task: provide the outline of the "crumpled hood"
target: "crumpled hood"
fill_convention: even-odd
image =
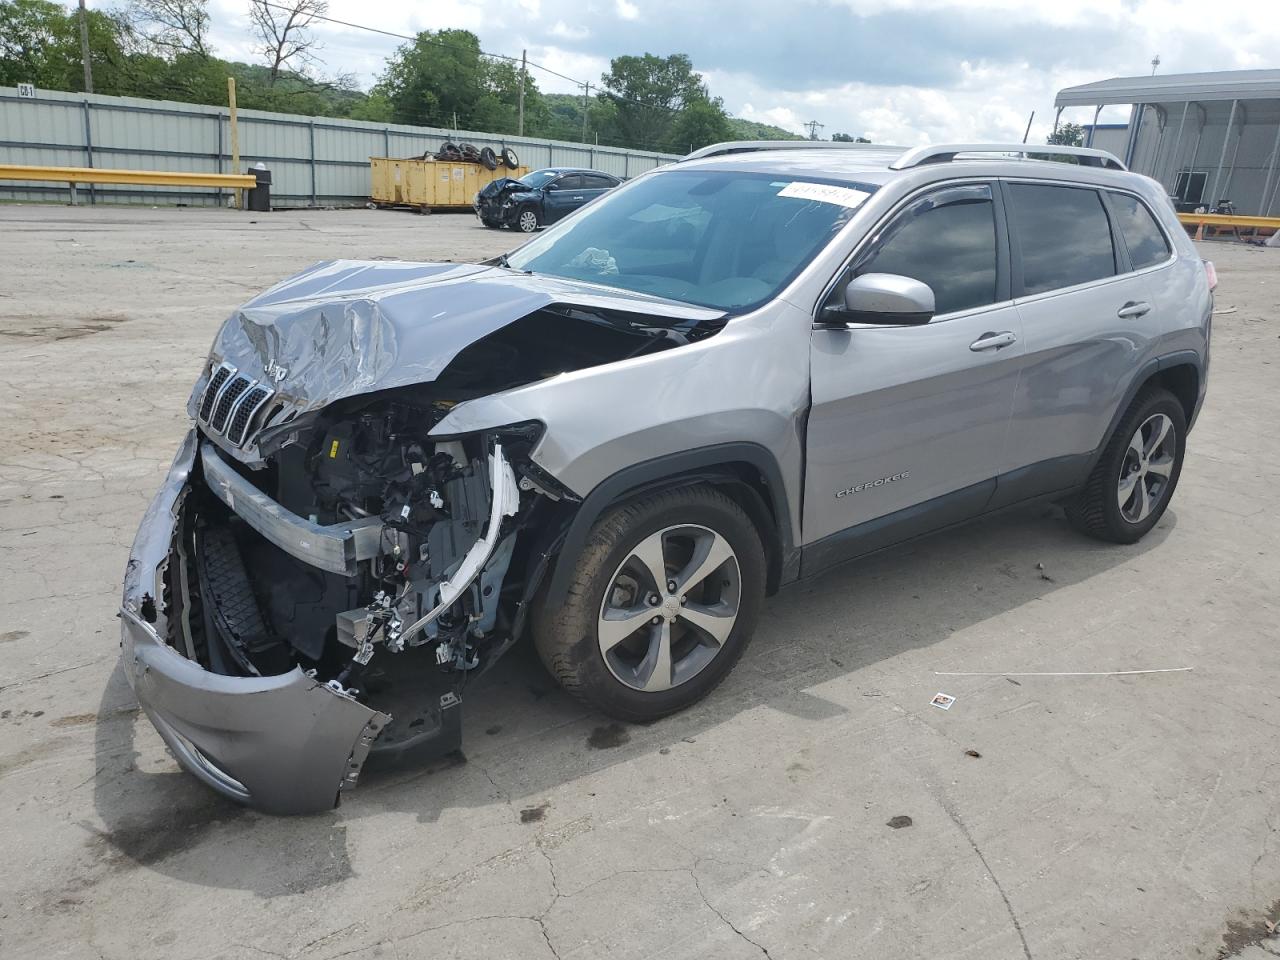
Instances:
[[[338,260],[321,263],[271,288],[237,310],[222,326],[211,349],[211,360],[230,363],[242,373],[272,385],[298,414],[317,409],[344,397],[418,383],[432,382],[458,353],[468,345],[522,317],[553,304],[626,311],[656,317],[714,320],[724,316],[723,312],[580,282],[473,264]],[[194,391],[189,411],[194,418],[196,401],[208,379],[205,375]]]
[[[478,196],[483,199],[496,199],[501,194],[516,191],[528,192],[534,189],[520,179],[503,177],[493,180],[480,189]]]

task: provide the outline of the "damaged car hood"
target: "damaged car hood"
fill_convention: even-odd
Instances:
[[[244,375],[271,386],[295,414],[309,412],[346,397],[435,380],[455,356],[470,344],[538,310],[555,305],[615,311],[690,322],[715,321],[725,316],[724,312],[579,281],[528,274],[501,267],[469,264],[339,260],[321,263],[277,285],[240,307],[222,326],[211,349],[210,361],[231,364]],[[197,401],[209,379],[208,368],[192,395],[189,411],[195,417]]]

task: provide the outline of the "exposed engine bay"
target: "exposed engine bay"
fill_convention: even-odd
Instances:
[[[495,435],[436,443],[425,436],[441,414],[433,405],[399,397],[342,403],[282,438],[262,470],[251,470],[228,459],[206,439],[199,459],[207,482],[186,498],[168,585],[169,599],[185,607],[186,616],[169,618],[170,643],[212,672],[227,676],[272,676],[298,667],[336,692],[392,716],[374,751],[400,750],[432,742],[431,756],[458,748],[457,724],[447,717],[469,675],[491,664],[514,636],[513,612],[521,598],[503,593],[519,530],[538,507],[546,511],[556,500],[522,494],[513,460],[529,471],[525,457],[538,429],[536,424]],[[304,539],[336,536],[358,543],[356,552],[336,565],[299,548]],[[277,505],[275,518],[254,503]]]

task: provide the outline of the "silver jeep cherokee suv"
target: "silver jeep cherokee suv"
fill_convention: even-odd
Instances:
[[[281,283],[237,310],[221,328],[188,405],[193,426],[142,523],[126,572],[122,613],[125,668],[144,709],[183,767],[223,794],[272,812],[328,809],[372,756],[429,758],[458,750],[463,686],[527,633],[560,684],[601,711],[630,721],[657,719],[712,691],[744,652],[765,595],[833,564],[1021,502],[1055,499],[1084,533],[1125,544],[1147,534],[1168,506],[1206,385],[1213,282],[1160,187],[1099,150],[963,144],[910,149],[779,148],[727,143],[640,177],[510,254],[481,265],[329,261]]]

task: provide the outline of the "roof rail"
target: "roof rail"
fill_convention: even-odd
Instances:
[[[679,162],[732,154],[764,151],[798,149],[806,150],[819,149],[833,149],[858,150],[891,153],[905,148],[878,144],[849,142],[797,140],[777,140],[775,141],[734,141],[718,143],[701,148],[683,157]]]
[[[1025,158],[1036,157],[1072,156],[1078,158],[1079,165],[1124,171],[1128,168],[1113,154],[1102,149],[1055,145],[1043,145],[983,143],[952,143],[919,147],[909,150],[890,165],[890,169],[901,170],[927,164],[954,161],[960,154],[1016,154]]]

